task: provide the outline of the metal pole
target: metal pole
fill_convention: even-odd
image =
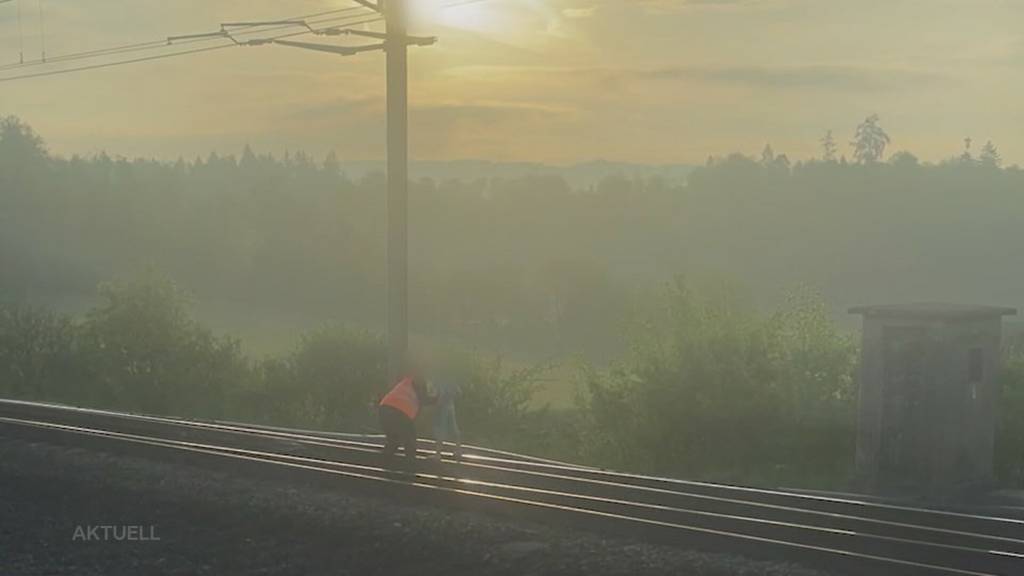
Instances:
[[[408,153],[407,130],[408,117],[407,86],[406,0],[382,0],[386,20],[387,102],[387,180],[388,184],[387,215],[388,242],[387,247],[387,324],[388,368],[391,382],[399,377],[405,366],[408,343],[408,262],[407,208],[408,200]]]

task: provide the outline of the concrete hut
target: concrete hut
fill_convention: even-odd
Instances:
[[[863,315],[863,326],[856,469],[859,488],[876,493],[944,499],[991,486],[993,478],[994,418],[999,394],[997,390],[1003,317],[1017,312],[1009,307],[926,304],[852,307],[851,313]]]

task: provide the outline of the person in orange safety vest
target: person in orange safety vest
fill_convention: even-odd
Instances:
[[[429,395],[424,380],[413,372],[399,379],[395,385],[379,402],[379,414],[381,427],[386,437],[383,453],[386,457],[392,457],[400,445],[403,449],[410,465],[415,462],[417,443],[415,420],[422,406],[433,404],[437,398]]]

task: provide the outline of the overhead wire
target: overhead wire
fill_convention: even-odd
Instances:
[[[193,38],[171,42],[166,39],[95,50],[53,57],[49,58],[45,61],[38,60],[28,63],[24,66],[16,64],[12,65],[0,66],[0,71],[27,67],[32,65],[49,64],[87,59],[103,56],[110,56],[157,49],[177,45],[183,45],[229,39],[227,36],[211,36],[202,38]],[[293,28],[297,25],[284,25],[261,29],[251,29],[232,32],[230,36],[239,36],[255,34],[263,34],[282,29]],[[342,17],[335,17],[311,22],[314,25],[341,20]],[[343,17],[352,18],[356,15]]]
[[[50,64],[99,56],[124,52],[128,52],[140,49],[161,47],[166,45],[166,40],[161,40],[93,50],[51,57],[45,60],[39,59],[24,61],[14,64],[0,65],[0,71],[19,68],[36,66],[42,64]]]
[[[100,63],[63,69],[31,73],[7,77],[0,77],[0,83],[33,78],[52,76],[138,63],[165,59],[243,46],[234,42],[229,42],[221,44],[171,52],[111,62]],[[269,37],[266,40],[276,40],[312,33],[308,30],[304,29],[298,31]],[[343,22],[348,26],[357,25],[382,21],[384,17],[379,16],[351,22]],[[326,30],[337,26],[326,26],[319,30]],[[323,21],[318,24],[327,23]]]
[[[108,56],[155,48],[229,39],[230,42],[216,45],[140,57],[55,70],[23,74],[7,77],[0,77],[0,83],[26,79],[45,77],[165,59],[243,46],[244,42],[240,43],[232,37],[241,35],[262,34],[283,29],[294,28],[300,24],[283,24],[270,26],[253,25],[224,36],[212,35],[208,37],[187,39],[172,44],[165,40],[140,43],[60,56],[60,60],[54,59],[25,63],[26,67],[100,56]],[[380,15],[372,16],[361,6],[326,11],[314,14],[292,18],[287,20],[304,20],[303,26],[309,26],[294,32],[268,37],[264,40],[271,41],[325,31],[343,26],[353,26],[383,21],[384,17]],[[482,2],[488,0],[462,0],[443,5],[444,9]],[[361,20],[338,22],[363,15],[368,16]],[[23,67],[21,65],[8,65],[0,70]],[[309,20],[332,14],[335,16],[309,22]],[[336,16],[342,13],[357,12],[361,13],[347,16]],[[323,26],[328,23],[335,23],[330,26]],[[313,26],[322,26],[318,29]]]
[[[51,57],[45,59],[38,59],[11,64],[0,65],[0,71],[32,66],[85,59],[101,56],[115,55],[165,47],[169,44],[166,39],[136,43],[97,49]],[[360,6],[355,6],[290,17],[285,20],[307,20],[332,15],[349,14],[353,17],[368,14],[365,9]],[[268,32],[293,26],[275,26],[260,30],[255,27],[247,27],[232,34],[236,36]],[[179,44],[217,40],[217,37],[209,37],[177,42]],[[354,12],[361,12],[361,14],[351,14]]]
[[[0,78],[0,83],[32,78],[36,78],[57,75],[75,72],[100,69],[142,62],[164,59],[173,57],[199,53],[228,48],[236,47],[236,44],[231,43],[188,50],[149,56],[126,60],[83,66],[67,69],[25,74],[9,77]]]

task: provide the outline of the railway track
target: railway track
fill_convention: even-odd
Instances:
[[[1015,576],[1024,574],[1024,521],[1011,518],[897,505],[890,503],[625,474],[471,447],[462,462],[420,460],[415,474],[395,472],[380,456],[380,437],[316,433],[235,423],[191,421],[0,399],[0,435],[27,435],[70,442],[133,447],[147,452],[201,458],[288,475],[300,475],[328,483],[342,482],[410,497],[529,516],[547,521],[562,521],[685,546],[733,551],[828,567],[851,574],[939,574],[977,576]]]

